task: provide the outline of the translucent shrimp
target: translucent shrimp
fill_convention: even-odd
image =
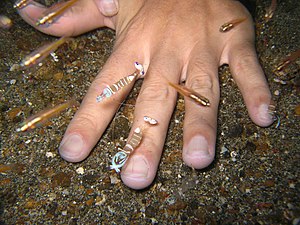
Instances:
[[[44,124],[50,119],[54,117],[64,110],[70,107],[74,106],[78,106],[78,102],[75,100],[73,99],[58,105],[51,108],[46,109],[30,117],[20,124],[20,126],[15,130],[18,132],[22,132],[34,129],[38,127],[40,127]]]
[[[219,31],[223,33],[230,31],[232,29],[239,24],[246,20],[246,18],[238,18],[240,19],[235,19],[224,24],[220,27]]]
[[[36,25],[38,26],[43,25],[47,25],[51,24],[68,9],[74,5],[78,0],[70,0],[66,2],[59,2],[55,4],[48,9],[44,12],[42,17],[37,21]]]
[[[104,89],[101,94],[96,97],[96,101],[98,102],[102,102],[105,99],[111,97],[111,96],[119,91],[126,86],[127,86],[137,79],[143,77],[144,75],[144,70],[142,65],[137,62],[135,63],[136,71],[132,74],[122,78],[115,83],[111,85],[107,85]]]
[[[21,9],[25,7],[33,1],[34,0],[19,0],[15,2],[14,7],[14,8],[19,9]]]
[[[300,56],[300,49],[294,52],[290,53],[291,54],[287,57],[276,67],[275,71],[280,71],[282,70],[291,63],[298,59]]]
[[[264,16],[267,21],[271,19],[273,16],[277,6],[277,0],[272,0],[271,5],[267,8]]]
[[[72,38],[66,37],[61,37],[61,38],[49,44],[47,44],[34,51],[25,57],[20,64],[20,66],[25,67],[30,67],[34,65],[38,64],[43,60],[51,53],[57,50],[57,48],[63,44],[67,41],[71,39]]]
[[[205,97],[196,92],[190,88],[170,82],[167,83],[174,88],[182,95],[189,98],[190,99],[196,103],[196,104],[206,106],[210,106],[210,104],[209,100]]]
[[[140,144],[142,140],[143,136],[141,129],[139,127],[135,129],[133,135],[123,149],[120,150],[122,151],[117,152],[112,159],[112,164],[110,167],[110,169],[114,169],[116,172],[120,172],[120,168],[122,168],[125,164],[129,157],[132,153]]]
[[[125,164],[128,159],[133,153],[137,147],[141,144],[143,137],[143,131],[147,128],[144,126],[141,128],[139,127],[135,129],[130,139],[124,147],[123,149],[116,153],[112,159],[110,167],[110,169],[114,169],[117,173],[121,171],[120,170]],[[144,116],[144,120],[147,124],[151,126],[159,124],[158,123],[158,121],[148,116]]]

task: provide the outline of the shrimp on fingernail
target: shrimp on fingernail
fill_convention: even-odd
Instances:
[[[123,167],[128,159],[140,145],[142,141],[144,132],[144,130],[148,128],[144,126],[140,127],[137,127],[134,131],[128,142],[126,144],[121,150],[114,155],[111,161],[110,169],[114,169],[117,173],[119,173],[121,168]],[[148,116],[144,116],[144,122],[151,126],[159,124],[157,120]]]
[[[125,164],[129,157],[140,144],[142,140],[143,136],[143,134],[140,127],[139,129],[139,127],[135,129],[133,134],[132,136],[128,142],[121,151],[117,152],[112,159],[110,169],[114,169],[118,174],[120,172],[120,168],[122,168]]]

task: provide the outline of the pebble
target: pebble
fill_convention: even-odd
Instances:
[[[61,72],[57,72],[59,73],[54,74],[53,78],[58,81],[62,79],[64,74]]]
[[[289,182],[289,188],[295,189],[296,186],[294,182]]]
[[[9,185],[11,183],[11,179],[10,178],[7,178],[0,180],[0,188],[2,186]]]
[[[80,175],[84,174],[84,170],[85,171],[83,167],[80,167],[76,169],[77,174],[82,174]]]
[[[230,153],[231,159],[234,163],[235,161],[236,163],[237,159],[236,157],[239,155],[234,151],[233,151]]]
[[[120,182],[120,181],[117,176],[110,176],[110,180],[111,184],[116,184]]]
[[[223,147],[222,145],[220,154],[224,154],[228,152],[228,150],[224,145]]]
[[[95,205],[100,206],[106,202],[106,197],[104,194],[103,197],[97,196],[95,201]]]
[[[12,81],[11,79],[9,83],[12,85],[16,84],[17,80],[16,79],[12,79]]]
[[[21,174],[24,170],[25,165],[24,164],[20,164],[16,163],[17,164],[0,164],[0,173],[4,173],[12,171],[13,172],[18,173],[16,174]]]
[[[10,72],[13,72],[18,70],[19,68],[20,70],[20,65],[16,63],[17,64],[13,64],[10,68]]]
[[[49,201],[53,201],[56,197],[56,194],[55,193],[51,193],[47,196],[49,197]]]
[[[62,195],[64,196],[68,196],[70,194],[69,190],[66,189],[62,191]]]
[[[53,158],[55,155],[51,152],[46,152],[46,157],[49,158]]]
[[[65,187],[69,187],[71,183],[71,179],[72,175],[69,173],[60,172],[58,173],[52,177],[52,187],[54,188],[58,186]]]
[[[94,198],[92,198],[86,201],[86,205],[91,206],[94,202]]]
[[[300,116],[300,104],[296,106],[295,109],[295,114],[296,116]]]
[[[38,202],[34,200],[30,199],[25,203],[24,208],[27,209],[31,209],[35,208],[38,204]]]
[[[274,187],[275,185],[275,181],[273,180],[268,180],[266,181],[262,184],[266,187]]]
[[[12,169],[12,164],[7,165],[3,164],[0,164],[0,173],[4,173],[8,171],[11,171]]]
[[[292,223],[294,225],[299,225],[300,223],[300,217],[296,218],[292,221]]]
[[[173,204],[168,206],[168,210],[173,211],[179,211],[185,209],[187,207],[187,203],[184,202],[180,200],[178,201]]]

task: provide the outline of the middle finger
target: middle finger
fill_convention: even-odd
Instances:
[[[150,185],[154,179],[160,159],[170,119],[176,103],[176,92],[169,87],[166,80],[177,83],[179,79],[182,68],[180,62],[174,57],[170,59],[169,54],[158,54],[158,56],[152,59],[146,74],[142,88],[137,100],[134,115],[135,117],[132,130],[135,130],[136,128],[145,126],[143,119],[144,116],[149,116],[157,120],[158,124],[152,127],[146,126],[143,132],[143,138],[140,146],[137,148],[123,168],[121,175],[123,182],[128,186],[135,189],[141,189]]]

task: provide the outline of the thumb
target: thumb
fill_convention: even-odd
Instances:
[[[43,17],[48,8],[34,1],[30,2],[31,4],[19,10],[20,15],[26,22],[40,31],[47,34],[55,36],[75,36],[92,30],[100,27],[107,26],[113,28],[112,18],[105,17],[100,11],[95,1],[100,1],[96,0],[94,1],[80,1],[76,2],[73,6],[68,9],[51,24],[48,26],[37,26],[36,24],[39,19]]]
[[[94,0],[96,4],[100,10],[103,15],[106,16],[113,16],[117,14],[118,12],[118,0]]]

